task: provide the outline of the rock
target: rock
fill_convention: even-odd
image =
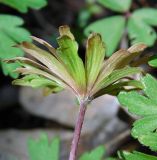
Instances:
[[[123,130],[126,128],[126,124],[123,123],[116,118],[115,119],[118,108],[118,103],[116,98],[106,95],[95,100],[88,106],[81,136],[81,140],[79,144],[79,154],[94,147],[100,144],[104,144],[108,141],[113,138]],[[54,94],[47,97],[43,97],[41,90],[35,90],[28,88],[23,88],[20,92],[20,101],[24,108],[29,112],[36,115],[54,120],[66,126],[74,127],[77,117],[79,107],[77,106],[75,97],[70,93],[68,91],[64,91],[58,94]],[[11,150],[10,148],[17,151],[22,155],[25,153],[26,158],[28,156],[26,150],[26,142],[28,137],[38,137],[39,133],[46,130],[27,130],[29,131],[18,130],[7,130],[9,131],[0,132],[0,144],[3,146],[8,145],[9,149],[7,150]],[[64,160],[68,158],[71,142],[74,133],[70,130],[60,130],[56,131],[55,129],[51,129],[46,131],[50,137],[56,136],[57,134],[61,135],[62,143],[61,160]],[[12,145],[6,143],[7,136],[12,138]],[[17,150],[17,146],[19,146]],[[1,145],[0,150],[1,152]]]
[[[61,149],[61,154],[60,152],[61,158],[63,160],[68,156],[68,155],[70,147],[70,141],[72,137],[72,132],[67,131],[63,130],[44,130],[40,129],[30,130],[21,130],[12,129],[8,130],[2,131],[0,133],[0,154],[3,159],[0,158],[2,160],[11,160],[10,157],[15,157],[20,160],[27,160],[29,159],[27,149],[27,143],[28,139],[32,138],[37,139],[43,132],[48,134],[49,140],[58,135],[61,139],[62,144],[61,146],[65,149]]]
[[[47,134],[50,141],[54,136],[59,136],[61,140],[60,159],[61,160],[63,160],[68,159],[69,151],[70,151],[71,141],[73,136],[73,132],[71,131],[61,129],[57,130],[53,129],[42,129],[24,130],[10,129],[8,130],[0,131],[0,159],[3,160],[17,160],[13,157],[15,157],[19,160],[28,160],[29,158],[27,150],[27,143],[29,138],[37,139],[43,132]],[[100,128],[91,135],[86,134],[82,134],[80,143],[79,144],[79,149],[78,151],[79,155],[86,151],[91,149],[96,146],[101,144],[105,144],[109,141],[110,141],[126,128],[128,126],[115,117],[114,119],[110,120],[106,125],[106,123]]]
[[[45,97],[42,95],[42,91],[40,90],[36,90],[29,88],[22,88],[20,95],[20,101],[22,105],[25,109],[31,113],[36,115],[54,120],[67,126],[74,127],[77,117],[79,108],[76,103],[76,99],[74,95],[67,91],[64,91],[57,94],[53,94],[49,96]],[[107,121],[116,115],[118,108],[118,103],[115,98],[107,95],[100,97],[93,101],[88,107],[85,118],[84,128],[83,132],[92,132],[100,126],[105,121]]]

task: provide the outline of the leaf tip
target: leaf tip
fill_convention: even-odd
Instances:
[[[137,43],[139,44],[136,44],[130,47],[128,50],[130,53],[137,52],[141,52],[145,50],[148,46],[146,44],[142,43]]]
[[[73,40],[75,39],[73,35],[70,30],[70,27],[67,25],[63,25],[59,27],[59,32],[61,36],[65,36],[65,35],[69,37]]]

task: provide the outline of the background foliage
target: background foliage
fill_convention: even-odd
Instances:
[[[19,17],[12,15],[4,14],[0,14],[0,64],[5,75],[9,75],[14,78],[17,78],[18,74],[13,72],[18,66],[18,64],[7,64],[2,61],[4,59],[13,58],[18,56],[22,56],[24,54],[23,51],[17,48],[13,48],[12,46],[23,41],[31,41],[30,36],[31,35],[29,31],[21,26],[25,23],[24,22],[23,19]],[[11,7],[12,7],[20,12],[24,13],[28,12],[28,8],[31,7],[29,8],[39,9],[43,7],[47,4],[47,1],[45,0],[19,0],[0,0],[0,3],[2,3]]]

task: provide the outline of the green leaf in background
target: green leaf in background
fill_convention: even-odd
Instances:
[[[102,160],[103,156],[104,156],[105,152],[104,146],[100,146],[96,148],[89,153],[88,152],[83,154],[80,158],[79,160]]]
[[[13,48],[12,46],[23,41],[30,41],[30,33],[25,29],[20,26],[24,23],[22,19],[18,17],[14,16],[1,14],[0,17],[0,64],[3,70],[3,72],[5,75],[9,75],[14,78],[18,77],[17,76],[17,73],[14,73],[13,70],[15,70],[18,66],[18,64],[17,63],[11,64],[7,64],[2,61],[4,59],[14,58],[14,57],[23,55],[23,51],[17,48]]]
[[[122,106],[126,106],[130,112],[138,116],[143,117],[135,122],[133,125],[133,130],[132,128],[131,134],[140,141],[140,143],[144,144],[144,145],[149,147],[152,151],[153,150],[157,151],[157,143],[155,143],[157,140],[157,130],[156,132],[157,126],[157,80],[150,75],[148,74],[140,81],[143,83],[144,87],[144,96],[134,91],[132,92],[121,92],[118,97],[118,99]]]
[[[85,7],[79,11],[78,18],[78,25],[81,27],[85,27],[90,19],[92,15],[97,14],[101,14],[103,11],[103,7],[99,5],[94,2],[91,2],[87,3]]]
[[[132,0],[98,0],[99,3],[108,8],[114,11],[120,12],[124,12],[128,11],[131,5]]]
[[[119,157],[124,160],[157,160],[157,157],[149,155],[139,152],[135,151],[132,153],[124,151],[119,153]]]
[[[59,142],[60,144],[59,138],[54,138],[49,144],[48,137],[44,134],[38,139],[40,140],[32,140],[32,139],[28,141],[28,149],[30,160],[59,160]]]
[[[124,29],[125,25],[125,20],[123,16],[112,16],[114,17],[102,19],[90,24],[90,25],[85,28],[85,35],[87,36],[92,32],[97,32],[101,34],[102,36],[103,41],[106,43],[107,51],[107,56],[111,56],[111,55],[116,49],[118,45],[123,34]]]
[[[26,13],[27,12],[29,7],[35,9],[39,9],[47,5],[47,0],[0,0],[0,3],[2,3],[11,7],[23,13]]]
[[[148,46],[152,46],[154,43],[157,37],[157,35],[155,31],[152,27],[153,26],[157,26],[157,9],[147,8],[141,8],[143,9],[136,10],[131,16],[128,21],[127,27],[128,29],[128,33],[132,43],[133,44],[140,42],[142,42],[148,45]]]
[[[149,65],[156,68],[157,66],[157,56],[153,56],[153,58],[152,56],[148,63]]]

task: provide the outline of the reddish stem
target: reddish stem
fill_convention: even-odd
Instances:
[[[69,160],[76,160],[76,157],[78,146],[81,133],[82,127],[84,120],[86,110],[87,106],[87,104],[84,100],[84,102],[80,103],[80,108],[77,121],[75,127],[75,129],[72,142],[71,149],[70,153]]]

